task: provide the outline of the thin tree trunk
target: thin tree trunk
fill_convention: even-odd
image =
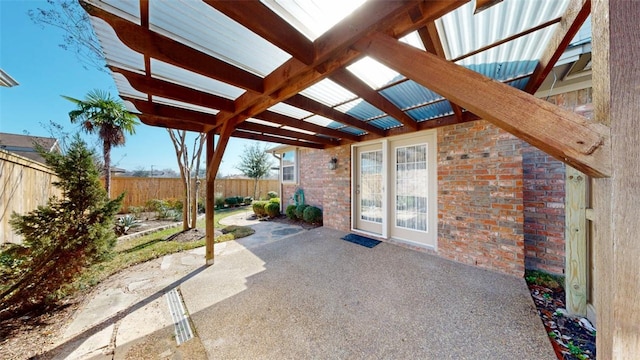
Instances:
[[[195,161],[195,170],[194,179],[195,191],[192,192],[192,213],[191,224],[192,228],[196,228],[197,226],[198,207],[199,189],[199,177],[200,163],[202,151],[203,147],[206,142],[206,133],[201,133],[198,138],[194,141],[194,152],[192,160],[192,166]],[[196,150],[195,141],[199,141],[199,144]]]
[[[199,183],[197,175],[196,174],[195,181],[195,191],[193,191],[192,201],[191,214],[191,228],[197,228],[198,203]]]
[[[259,178],[256,178],[254,182],[254,186],[253,199],[258,200],[260,199],[256,199],[256,195],[258,184]]]
[[[104,170],[103,168],[105,179],[105,187],[107,194],[108,199],[111,199],[110,193],[111,183],[110,159],[111,144],[107,141],[103,141],[103,148],[104,166]]]

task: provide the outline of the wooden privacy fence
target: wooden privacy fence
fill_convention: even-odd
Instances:
[[[14,233],[9,223],[11,216],[14,212],[23,215],[37,208],[37,206],[45,205],[50,197],[54,195],[58,196],[61,194],[60,190],[51,184],[59,179],[52,170],[42,164],[0,149],[0,243],[22,243],[22,237]]]
[[[123,177],[112,177],[111,182],[111,190],[112,198],[123,192],[126,192],[123,204],[123,209],[127,209],[131,206],[144,206],[146,202],[152,199],[182,199],[184,195],[182,180],[178,178]],[[224,198],[234,196],[253,196],[254,180],[250,179],[216,179],[215,184],[216,192],[215,196]],[[265,197],[269,191],[279,192],[279,180],[258,180],[257,198]],[[204,179],[202,179],[202,184],[199,186],[198,195],[201,200],[206,196],[205,189]],[[195,189],[194,185],[191,189]]]

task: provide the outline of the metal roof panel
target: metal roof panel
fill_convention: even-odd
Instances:
[[[267,75],[292,57],[280,49],[202,1],[178,0],[170,1],[149,1],[149,15],[150,29],[231,64],[262,77]]]
[[[361,120],[367,120],[384,115],[384,112],[373,106],[367,102],[361,99],[357,99],[355,100],[336,107],[335,109],[342,112],[352,116]]]
[[[325,79],[317,83],[300,92],[301,94],[328,106],[333,107],[355,98],[357,98],[357,96],[348,90],[329,79]]]
[[[174,83],[223,97],[229,99],[235,99],[245,93],[245,90],[228,84],[193,72],[155,59],[151,59],[151,71],[154,78],[162,79]]]

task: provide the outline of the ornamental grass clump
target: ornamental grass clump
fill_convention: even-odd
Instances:
[[[99,172],[93,161],[94,153],[89,150],[84,142],[76,134],[66,154],[40,152],[60,180],[52,184],[61,190],[63,196],[50,198],[47,204],[24,215],[13,213],[10,223],[16,233],[23,237],[23,243],[5,245],[0,252],[0,318],[7,318],[22,314],[32,309],[54,302],[64,294],[64,287],[69,284],[83,272],[90,265],[111,257],[116,240],[114,229],[114,215],[119,211],[124,194],[113,200],[109,200],[105,190],[100,183]]]

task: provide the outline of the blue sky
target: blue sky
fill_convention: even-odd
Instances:
[[[108,90],[113,96],[118,94],[110,74],[91,68],[85,69],[73,53],[58,47],[62,40],[62,31],[52,27],[37,25],[27,15],[28,9],[47,8],[48,4],[44,1],[0,0],[0,67],[20,84],[12,88],[0,87],[0,132],[22,134],[26,132],[31,135],[48,137],[52,135],[47,128],[41,125],[53,121],[63,125],[67,131],[74,132],[80,129],[69,122],[68,113],[74,109],[74,105],[60,96],[64,95],[82,99],[92,89]],[[112,150],[113,165],[129,170],[144,169],[162,169],[169,168],[177,170],[177,162],[167,130],[142,124],[137,127],[135,135],[127,137],[126,146]],[[238,174],[235,165],[246,144],[251,144],[248,140],[232,138],[227,147],[219,172],[223,175]],[[95,144],[95,138],[84,136],[91,145]]]

